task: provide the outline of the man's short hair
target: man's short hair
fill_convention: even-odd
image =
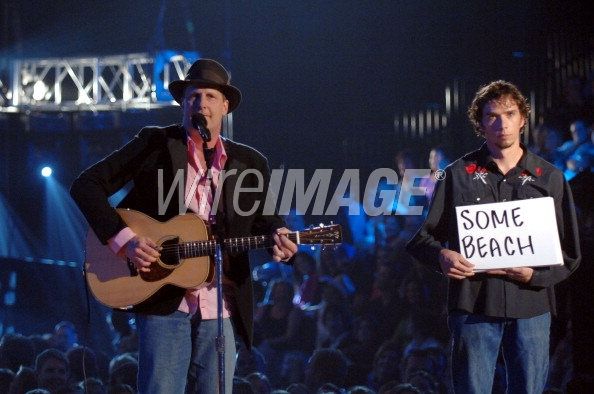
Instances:
[[[483,110],[486,104],[493,100],[497,100],[503,97],[508,97],[517,105],[522,116],[527,120],[530,112],[530,105],[528,101],[514,84],[502,80],[498,80],[481,87],[477,92],[467,112],[474,129],[475,134],[479,136],[484,136],[484,132],[482,129],[482,122]],[[522,133],[524,128],[521,129]]]

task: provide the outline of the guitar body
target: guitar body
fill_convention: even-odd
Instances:
[[[86,256],[85,275],[93,296],[101,303],[112,308],[128,308],[147,300],[161,288],[168,284],[187,289],[199,287],[212,281],[215,273],[213,256],[219,248],[231,252],[239,252],[253,249],[270,247],[275,244],[272,236],[254,236],[226,239],[220,244],[209,238],[208,230],[204,222],[198,217],[192,214],[179,215],[166,222],[160,222],[138,211],[122,209],[116,209],[124,221],[136,234],[150,238],[161,248],[159,259],[150,266],[150,272],[138,272],[133,264],[114,254],[109,246],[103,245],[92,230],[88,230],[85,252]],[[342,234],[340,225],[321,226],[286,234],[289,239],[297,244],[310,245],[334,245],[342,243]]]
[[[182,258],[176,253],[161,253],[162,257],[152,264],[148,273],[138,273],[132,265],[113,253],[109,247],[102,244],[90,228],[87,235],[86,250],[85,275],[93,296],[104,305],[114,308],[123,308],[135,305],[147,299],[164,285],[171,284],[184,288],[198,287],[211,281],[214,275],[213,262],[210,256]],[[203,221],[195,215],[189,214],[177,216],[166,222],[160,222],[138,211],[118,209],[118,213],[132,230],[139,235],[149,237],[159,246],[163,246],[164,250],[175,249],[179,244],[197,241],[204,241],[208,239],[208,231]]]

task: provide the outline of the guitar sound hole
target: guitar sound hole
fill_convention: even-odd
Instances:
[[[171,267],[177,267],[180,263],[179,237],[175,237],[165,241],[161,244],[162,248],[161,255],[160,259],[163,265]]]

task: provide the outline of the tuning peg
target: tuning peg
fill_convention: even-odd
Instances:
[[[319,226],[321,228],[325,227],[325,224],[324,223],[320,223]]]

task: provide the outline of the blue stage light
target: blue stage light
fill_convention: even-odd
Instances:
[[[52,171],[51,167],[46,166],[42,168],[41,173],[42,176],[47,177],[51,176],[52,172]]]

